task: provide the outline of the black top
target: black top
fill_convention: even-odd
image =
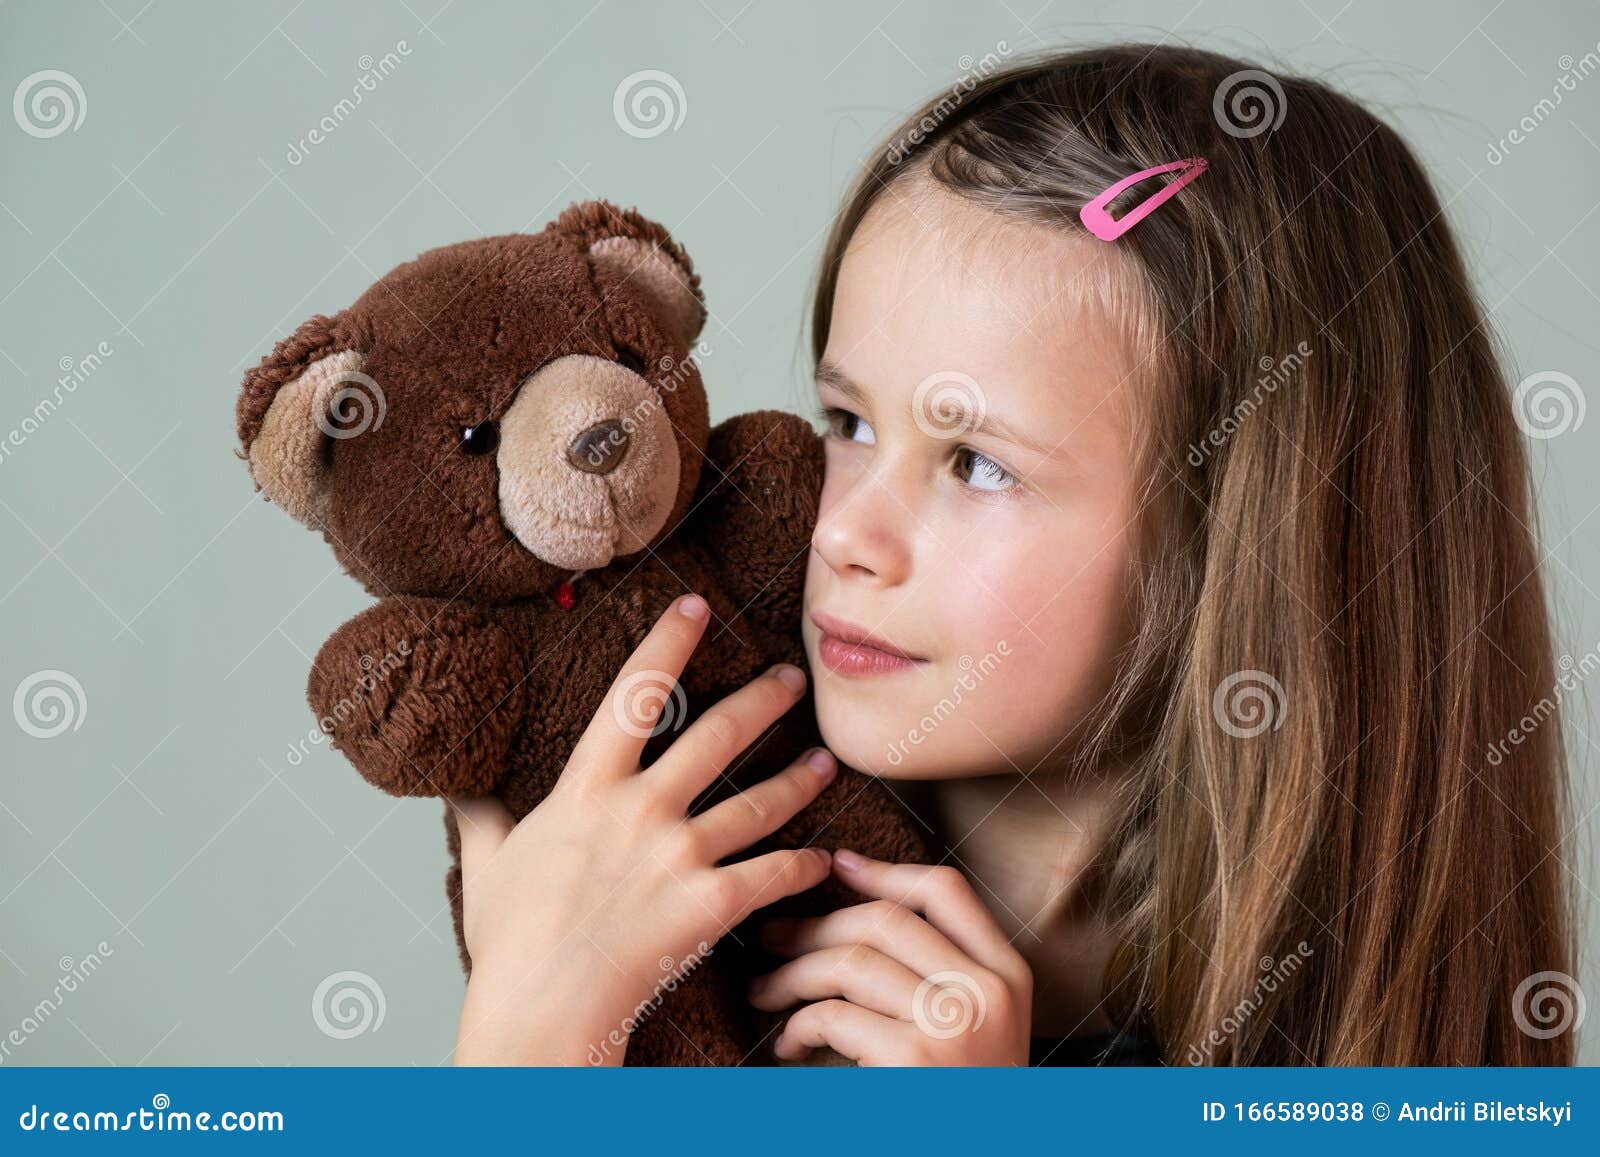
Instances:
[[[1062,1038],[1031,1037],[1029,1065],[1041,1067],[1072,1066],[1154,1066],[1163,1064],[1158,1048],[1149,1040],[1113,1028],[1089,1034]]]

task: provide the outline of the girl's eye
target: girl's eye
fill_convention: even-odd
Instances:
[[[826,408],[823,413],[832,432],[847,441],[854,441],[869,445],[875,444],[875,433],[866,421],[853,413],[839,408]]]
[[[1006,492],[1020,482],[1013,474],[989,457],[969,447],[962,447],[956,451],[955,471],[965,484],[973,489],[989,492]]]

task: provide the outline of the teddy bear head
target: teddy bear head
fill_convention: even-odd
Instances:
[[[597,200],[573,205],[541,232],[491,237],[434,249],[390,272],[341,313],[308,319],[245,377],[237,405],[237,436],[257,487],[290,514],[325,535],[342,565],[373,593],[507,601],[546,592],[574,574],[650,548],[672,531],[690,507],[709,429],[705,391],[691,351],[706,317],[698,279],[687,255],[660,224]]]

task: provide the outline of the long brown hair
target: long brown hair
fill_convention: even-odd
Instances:
[[[1020,61],[967,78],[905,118],[853,184],[826,245],[813,312],[813,355],[822,357],[845,246],[882,191],[915,173],[995,211],[1081,233],[1077,210],[1117,178],[1180,158],[1206,157],[1209,170],[1106,250],[1138,304],[1141,366],[1133,378],[1140,505],[1130,592],[1134,625],[1112,692],[1082,729],[1077,758],[1085,769],[1113,757],[1129,769],[1104,900],[1117,945],[1105,983],[1116,1018],[1154,1035],[1170,1064],[1568,1064],[1574,1034],[1549,1031],[1550,1001],[1568,999],[1576,952],[1563,861],[1570,820],[1560,719],[1515,728],[1558,684],[1540,569],[1526,444],[1461,256],[1427,176],[1404,140],[1372,113],[1326,85],[1192,48],[1119,44]],[[1151,194],[1147,182],[1118,199],[1117,212]]]

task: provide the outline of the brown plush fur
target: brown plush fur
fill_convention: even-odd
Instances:
[[[497,794],[520,819],[549,791],[624,661],[674,597],[693,590],[708,599],[714,619],[681,681],[689,719],[779,660],[805,665],[799,633],[801,586],[822,476],[819,438],[800,418],[773,411],[744,414],[710,429],[705,392],[690,352],[705,314],[691,260],[660,225],[601,201],[574,205],[541,232],[480,239],[433,250],[391,272],[339,315],[309,319],[245,377],[237,408],[238,437],[259,485],[286,509],[321,531],[341,563],[378,601],[335,632],[314,660],[307,697],[332,741],[370,782],[395,795]],[[737,1064],[764,1059],[777,1018],[752,1012],[742,985],[765,961],[747,926],[732,930],[632,1033],[628,1064]],[[844,768],[818,801],[750,854],[794,845],[847,846],[888,860],[927,860],[918,828],[879,782]],[[605,404],[606,390],[646,399],[622,463],[607,477],[576,470],[556,451],[527,463],[505,453],[465,453],[462,432],[520,411],[522,435],[565,446],[574,430],[538,430],[548,405],[552,423]],[[772,774],[818,738],[809,696],[743,757],[698,807]],[[577,567],[537,554],[592,551],[594,511],[611,511],[647,544],[582,574],[568,610],[553,595]],[[860,899],[832,881],[765,912],[818,913]],[[471,967],[461,935],[459,833],[447,808],[448,888],[464,968]],[[518,514],[505,507],[502,473],[528,471],[522,493],[567,506]],[[628,479],[627,470],[671,469],[679,471],[671,509],[655,527],[670,487],[659,475]],[[681,732],[677,726],[648,742],[646,764]],[[554,382],[566,393],[552,399],[533,392]],[[353,394],[329,397],[330,376]]]

